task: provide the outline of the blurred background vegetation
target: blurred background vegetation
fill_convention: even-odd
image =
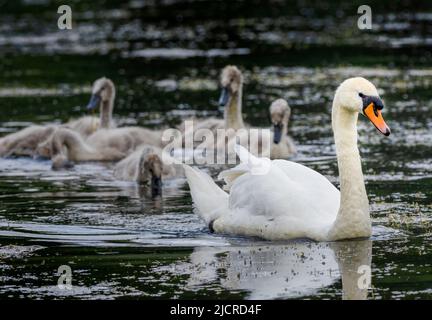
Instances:
[[[373,30],[361,30],[357,29],[358,7],[365,1],[324,1],[320,0],[272,1],[213,1],[170,0],[158,1],[69,1],[29,0],[12,1],[0,0],[0,61],[1,110],[0,123],[15,120],[38,122],[54,119],[60,121],[83,112],[84,94],[93,80],[103,75],[113,78],[120,88],[115,112],[126,117],[132,115],[138,123],[148,125],[172,125],[179,122],[178,117],[157,114],[176,109],[217,111],[214,83],[182,83],[187,87],[199,86],[201,90],[161,90],[161,86],[178,88],[180,80],[217,79],[218,70],[227,63],[237,64],[250,73],[270,65],[274,67],[281,66],[329,67],[350,66],[410,68],[432,66],[431,38],[432,1],[368,1],[373,13]],[[58,30],[57,25],[57,7],[63,4],[71,5],[73,13],[73,30]],[[265,92],[258,94],[256,80],[252,75],[248,80],[250,93],[257,93],[248,103],[252,110],[262,104],[267,105],[269,97]],[[11,88],[41,88],[38,95],[12,93]],[[46,88],[56,88],[60,94],[51,94]]]

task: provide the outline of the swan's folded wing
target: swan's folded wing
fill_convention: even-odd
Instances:
[[[338,212],[340,201],[340,192],[325,176],[314,170],[305,166],[294,162],[283,160],[273,160],[272,164],[282,170],[287,177],[296,185],[307,191],[310,201],[317,201],[324,212]]]
[[[339,193],[336,187],[324,176],[318,172],[310,168],[298,163],[290,161],[284,160],[273,160],[271,163],[281,169],[290,179],[296,183],[300,184],[308,189],[324,189]]]
[[[329,220],[334,219],[338,211],[340,195],[339,191],[331,184],[329,180],[317,172],[300,164],[283,160],[276,160],[271,162],[271,167],[269,173],[265,175],[244,174],[236,178],[231,188],[229,207],[236,210],[246,210],[250,216],[259,216],[272,217],[283,216],[293,220],[314,221],[320,217],[319,220],[323,219],[325,215]]]

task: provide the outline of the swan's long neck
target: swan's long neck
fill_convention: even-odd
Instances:
[[[282,137],[286,137],[288,134],[289,117],[290,116],[286,114],[283,119],[282,125],[283,123],[282,133]]]
[[[359,151],[357,145],[357,127],[358,113],[347,110],[343,108],[334,101],[332,112],[332,122],[336,147],[340,180],[340,186],[341,192],[340,205],[337,217],[330,231],[329,236],[330,240],[336,240],[349,238],[368,237],[371,235],[371,223],[369,211],[369,205],[364,182]]]
[[[109,100],[105,100],[101,102],[100,113],[100,124],[101,128],[105,128],[106,129],[111,127],[112,115],[113,108],[114,102],[114,98],[112,95]]]
[[[242,84],[240,87],[236,95],[231,95],[227,106],[224,111],[225,127],[226,129],[230,128],[236,130],[244,127],[242,115]]]

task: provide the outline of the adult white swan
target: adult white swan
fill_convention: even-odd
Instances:
[[[368,202],[357,144],[357,127],[358,113],[363,113],[376,127],[380,132],[387,136],[391,133],[381,114],[383,104],[374,85],[364,78],[356,77],[344,81],[336,91],[332,109],[332,120],[341,184],[340,192],[321,174],[300,164],[284,160],[272,160],[254,157],[243,147],[237,146],[237,152],[242,163],[233,169],[225,171],[220,174],[231,186],[230,195],[220,189],[209,176],[198,170],[185,165],[186,174],[195,206],[210,228],[216,232],[260,237],[270,240],[277,240],[297,238],[308,238],[318,241],[328,241],[371,236],[371,222]]]

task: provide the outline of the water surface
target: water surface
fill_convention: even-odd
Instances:
[[[34,124],[58,123],[84,114],[93,80],[101,76],[111,77],[118,87],[114,118],[119,125],[140,125],[152,128],[168,128],[191,116],[223,116],[217,105],[219,70],[226,64],[240,65],[245,75],[244,119],[253,126],[269,127],[268,108],[272,100],[281,97],[287,99],[292,109],[290,132],[298,147],[298,153],[293,159],[322,173],[338,186],[337,166],[330,122],[331,99],[338,84],[349,76],[365,76],[378,87],[386,105],[384,115],[393,132],[389,138],[382,137],[363,117],[359,122],[359,142],[373,222],[373,237],[369,240],[334,243],[316,243],[304,240],[279,242],[211,234],[193,210],[185,179],[165,181],[162,197],[150,198],[148,191],[133,184],[117,181],[112,176],[112,164],[84,163],[69,171],[52,172],[50,162],[26,158],[0,159],[0,298],[57,299],[173,298],[302,299],[432,299],[432,204],[432,81],[431,31],[432,7],[428,1],[418,3],[415,8],[399,4],[384,5],[379,1],[371,1],[377,27],[367,33],[356,29],[357,4],[329,5],[320,0],[291,4],[274,1],[268,6],[257,0],[255,7],[243,1],[221,3],[213,1],[164,1],[157,5],[152,2],[82,1],[74,3],[74,30],[58,31],[56,23],[57,1],[32,1],[18,2],[0,2],[0,135],[6,134]],[[73,290],[59,290],[57,268],[69,264],[73,273]],[[372,288],[362,291],[357,285],[359,266],[371,266]],[[210,167],[210,173],[216,176],[217,170]]]

